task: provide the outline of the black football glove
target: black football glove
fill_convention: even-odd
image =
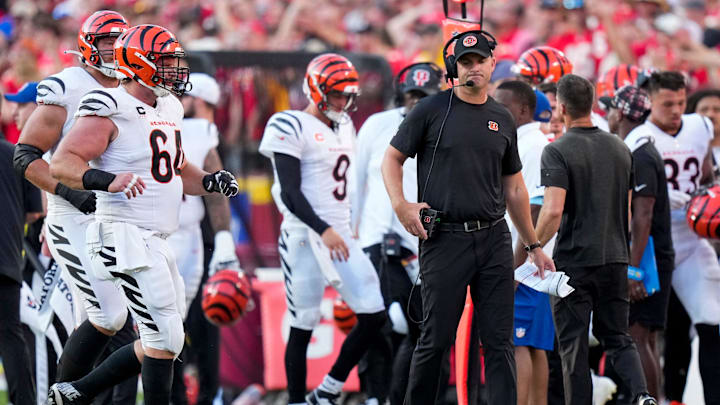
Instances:
[[[221,170],[203,177],[203,183],[204,189],[209,192],[217,192],[221,193],[227,197],[233,197],[238,193],[239,187],[235,178],[229,171]]]
[[[84,214],[90,214],[95,212],[96,208],[96,196],[94,192],[82,190],[76,190],[68,187],[61,183],[58,183],[55,190],[55,194],[63,198]]]

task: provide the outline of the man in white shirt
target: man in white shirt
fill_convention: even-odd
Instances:
[[[382,347],[372,347],[358,367],[369,399],[367,404],[383,403],[390,393],[390,404],[402,404],[407,384],[412,353],[420,333],[418,322],[422,313],[419,287],[413,291],[413,285],[419,284],[418,273],[418,239],[405,230],[394,212],[381,175],[380,168],[385,151],[403,119],[419,100],[440,90],[442,71],[434,63],[418,63],[407,66],[399,73],[396,82],[397,97],[396,102],[399,107],[370,116],[359,131],[357,144],[356,189],[352,203],[353,229],[357,229],[361,247],[368,255],[380,277],[382,291],[392,328],[384,335],[392,341],[395,357],[394,362],[382,357]],[[415,159],[407,159],[403,166],[403,188],[406,200],[415,202],[417,198],[417,165]],[[390,373],[393,366],[392,379],[387,378]],[[407,310],[409,306],[412,313],[408,317]]]
[[[545,351],[553,350],[554,328],[548,295],[534,290],[522,284],[518,284],[515,294],[514,337],[515,349],[515,358],[517,366],[518,405],[537,404],[547,404],[548,365]],[[527,83],[520,81],[512,81],[501,84],[494,95],[495,99],[509,110],[515,120],[517,127],[518,152],[523,166],[521,171],[530,199],[531,215],[535,224],[543,201],[544,188],[540,181],[540,165],[543,148],[549,143],[545,135],[540,129],[540,123],[533,120],[536,104],[536,94]],[[513,245],[517,245],[518,233],[506,213],[513,241]],[[554,243],[554,239],[543,248],[550,256]],[[520,258],[527,257],[516,250],[516,267]]]
[[[205,266],[208,262],[208,277],[223,269],[240,269],[233,238],[230,232],[230,212],[229,199],[216,193],[203,196],[184,195],[180,210],[179,229],[170,236],[168,240],[177,258],[178,269],[185,285],[186,308],[185,321],[188,340],[197,344],[187,344],[185,350],[191,350],[197,361],[199,384],[197,405],[210,405],[217,394],[219,384],[219,329],[206,320],[198,303],[192,306],[202,283]],[[223,168],[217,149],[219,142],[218,130],[214,122],[215,107],[220,102],[221,88],[213,77],[204,73],[191,73],[189,78],[192,88],[181,97],[185,114],[182,126],[183,150],[186,160],[212,173]],[[184,362],[175,361],[172,398],[176,405],[187,403],[183,369]],[[200,224],[205,216],[208,220],[214,233],[213,249],[206,249]],[[204,256],[211,252],[212,256],[208,261]]]

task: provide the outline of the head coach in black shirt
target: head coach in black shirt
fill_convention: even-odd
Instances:
[[[593,332],[602,344],[614,369],[635,397],[633,404],[653,405],[657,402],[647,394],[646,383],[637,350],[628,332],[628,242],[629,200],[633,185],[633,162],[630,150],[619,138],[595,127],[590,118],[594,97],[593,86],[588,80],[573,74],[563,77],[558,83],[558,107],[563,117],[567,131],[563,137],[545,147],[541,161],[541,183],[545,187],[544,204],[539,215],[537,230],[541,243],[546,243],[558,231],[554,259],[558,269],[566,272],[575,291],[565,298],[552,297],[553,313],[564,375],[565,403],[576,405],[592,405],[592,387],[588,359],[588,331],[591,310],[593,314]]]
[[[506,207],[534,261],[541,268],[554,270],[553,262],[541,251],[531,221],[528,196],[520,171],[521,165],[517,150],[516,128],[511,114],[487,94],[488,84],[496,62],[491,52],[496,42],[488,33],[469,31],[452,38],[446,47],[454,46],[454,55],[445,58],[448,77],[458,79],[460,85],[420,101],[404,120],[386,153],[382,166],[384,180],[394,209],[405,228],[411,233],[421,238],[420,265],[424,319],[421,336],[413,356],[406,403],[416,405],[437,403],[439,373],[444,359],[449,353],[463,309],[468,285],[477,312],[485,356],[489,404],[516,404],[516,381],[512,337],[513,311],[513,260],[510,234],[503,218]],[[407,158],[417,156],[419,203],[410,203],[404,199],[402,188],[402,164]],[[439,210],[433,233],[429,236],[419,218],[420,209]]]
[[[24,261],[22,256],[24,231],[24,225],[37,219],[42,211],[42,203],[39,189],[17,175],[13,167],[13,158],[14,146],[0,136],[0,207],[0,227],[3,231],[0,237],[0,353],[8,382],[9,400],[15,404],[32,404],[36,402],[36,396],[31,369],[30,360],[20,321],[20,293],[22,285],[22,271],[24,267]]]

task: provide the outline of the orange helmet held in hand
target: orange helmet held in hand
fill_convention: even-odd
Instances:
[[[129,29],[115,41],[115,59],[117,67],[117,75],[122,79],[131,79],[152,90],[159,97],[165,96],[171,93],[179,97],[191,88],[189,81],[189,68],[180,66],[180,59],[187,55],[174,35],[168,29],[155,25],[139,25]],[[167,64],[168,60],[163,58],[171,59],[171,65]]]
[[[527,79],[534,85],[549,82],[557,82],[562,76],[572,73],[573,65],[561,50],[547,46],[540,46],[529,49],[522,54],[511,70],[516,74]]]
[[[94,13],[84,21],[78,33],[78,51],[68,51],[66,52],[77,54],[80,58],[82,63],[98,70],[108,77],[115,78],[115,64],[113,60],[114,55],[112,50],[104,51],[97,50],[96,41],[105,37],[114,37],[116,38],[126,31],[129,27],[128,23],[122,15],[114,11],[108,10],[102,10]]]
[[[328,53],[317,56],[309,63],[303,83],[303,91],[310,101],[315,104],[322,113],[333,122],[339,123],[349,119],[348,112],[354,111],[356,98],[359,94],[359,80],[357,71],[349,60],[343,56],[332,53]],[[328,96],[332,93],[340,94],[348,97],[347,104],[337,111],[328,103]]]

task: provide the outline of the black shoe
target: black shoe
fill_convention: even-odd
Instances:
[[[87,404],[87,399],[68,382],[63,382],[54,384],[50,387],[46,404],[49,405],[83,405]]]
[[[642,394],[640,395],[639,395],[637,400],[636,403],[638,405],[658,405],[658,403],[655,398],[647,394]]]
[[[306,396],[306,400],[308,404],[313,405],[337,405],[340,394],[332,394],[317,388]]]

